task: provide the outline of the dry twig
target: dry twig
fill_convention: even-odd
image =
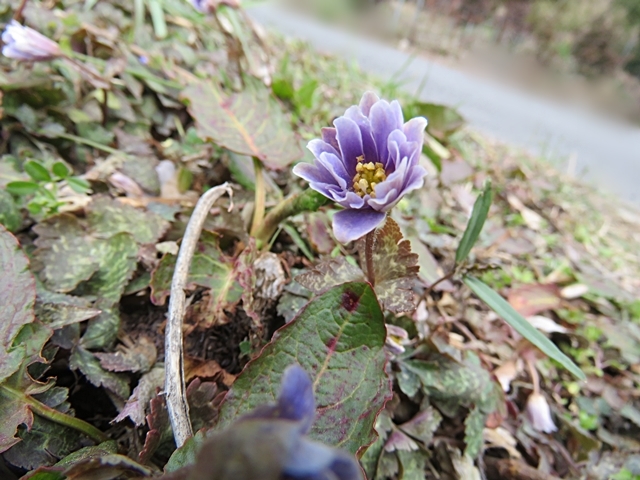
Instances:
[[[185,290],[189,269],[204,222],[214,203],[226,192],[230,197],[233,193],[231,187],[226,183],[212,188],[203,194],[196,205],[188,224],[180,248],[172,280],[167,324],[165,334],[165,390],[167,406],[176,446],[181,447],[187,439],[193,435],[189,415],[184,374],[182,321],[184,316],[186,299]]]

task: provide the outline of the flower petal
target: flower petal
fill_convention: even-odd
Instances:
[[[338,185],[341,189],[346,190],[351,183],[351,178],[347,173],[341,160],[337,155],[325,152],[316,159],[316,165],[321,166],[331,174],[334,180],[334,183]]]
[[[359,210],[347,209],[337,212],[333,217],[333,228],[334,234],[337,240],[342,243],[347,243],[362,237],[376,228],[384,221],[386,214],[382,212],[378,212],[373,210]]]
[[[321,132],[322,140],[326,143],[330,145],[338,152],[340,150],[336,135],[337,133],[335,128],[329,127],[322,127]]]
[[[391,103],[381,100],[371,107],[370,117],[374,138],[378,151],[378,157],[380,162],[387,168],[389,158],[388,153],[388,148],[387,144],[389,135],[395,130],[401,130],[403,127],[403,121],[401,109],[397,101]]]
[[[428,123],[426,118],[422,117],[415,117],[406,122],[403,127],[403,131],[406,136],[407,140],[411,142],[418,142],[422,144],[424,137],[424,131]]]
[[[378,96],[373,92],[367,90],[362,97],[360,102],[359,107],[362,112],[366,117],[370,117],[370,111],[373,105],[380,100]]]
[[[295,165],[292,170],[293,173],[298,176],[309,182],[323,183],[328,184],[334,184],[333,175],[322,166],[320,165],[302,162]]]
[[[369,120],[358,107],[352,106],[345,112],[344,117],[348,118],[354,121],[360,129],[363,147],[363,153],[367,162],[371,161],[375,163],[378,161],[378,152],[373,135],[372,128]]]
[[[335,478],[339,480],[358,480],[362,479],[361,471],[356,461],[352,456],[341,451],[312,440],[302,439],[290,452],[283,468],[283,474],[288,478],[309,480]]]
[[[342,160],[345,166],[346,170],[351,176],[355,176],[355,166],[357,162],[357,157],[363,155],[362,135],[360,130],[353,120],[343,117],[339,117],[334,122],[337,132],[337,138],[342,156]]]
[[[302,423],[301,432],[306,433],[311,426],[315,415],[315,402],[312,382],[306,371],[300,366],[295,363],[286,368],[283,374],[280,393],[278,397],[279,417],[284,419],[298,421]]]
[[[322,153],[331,153],[339,157],[339,150],[335,148],[329,143],[319,139],[315,139],[310,141],[307,145],[307,149],[313,153],[314,157],[318,158]]]

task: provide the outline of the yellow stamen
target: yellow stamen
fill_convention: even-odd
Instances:
[[[364,155],[357,157],[356,174],[353,178],[353,188],[355,193],[362,197],[369,195],[375,199],[375,186],[387,178],[383,164],[379,162],[369,162],[365,163]]]

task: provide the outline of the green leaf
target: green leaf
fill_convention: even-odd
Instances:
[[[24,164],[24,170],[34,181],[39,182],[50,182],[51,178],[50,174],[46,168],[39,163],[31,160]]]
[[[90,192],[90,183],[85,180],[79,177],[70,177],[66,179],[68,185],[74,192],[82,194]]]
[[[275,95],[279,98],[283,100],[289,100],[293,99],[295,92],[292,84],[288,79],[280,78],[275,78],[272,83],[272,90]]]
[[[263,88],[249,86],[242,91],[225,98],[217,86],[210,82],[197,81],[182,91],[182,98],[188,102],[188,110],[195,121],[199,135],[203,138],[237,153],[257,158],[270,169],[282,169],[303,156],[298,141],[278,102]]]
[[[261,355],[246,366],[229,391],[221,408],[216,430],[225,428],[240,416],[261,405],[274,402],[277,394],[274,385],[279,385],[284,368],[296,361],[310,374],[315,386],[316,403],[319,407],[310,435],[314,439],[346,450],[354,454],[377,437],[373,428],[376,417],[390,395],[390,383],[385,371],[386,356],[383,349],[385,338],[384,318],[372,288],[365,283],[350,283],[335,287],[311,302],[294,320],[277,331],[272,340],[262,351]],[[167,468],[174,470],[193,458],[192,452],[202,443],[202,439],[191,440],[177,451]]]
[[[62,179],[67,178],[70,173],[70,171],[68,167],[62,162],[55,162],[53,165],[52,170],[53,174]]]
[[[5,226],[6,229],[13,232],[17,230],[22,224],[22,217],[20,213],[20,209],[10,193],[3,189],[0,189],[0,224]]]
[[[9,193],[20,196],[24,196],[32,194],[36,192],[40,188],[38,184],[34,182],[28,181],[14,181],[10,182],[6,185],[6,189]]]
[[[478,238],[486,220],[492,200],[492,192],[491,181],[486,181],[483,192],[479,195],[475,203],[468,223],[457,250],[455,260],[457,264],[466,259]]]
[[[417,101],[404,106],[405,118],[411,118],[417,116],[423,116],[427,118],[429,122],[427,128],[428,133],[441,142],[446,143],[451,135],[452,135],[464,125],[464,118],[454,109],[447,106]]]
[[[300,89],[296,92],[295,97],[295,103],[298,110],[299,110],[303,107],[309,110],[313,105],[314,94],[318,86],[318,81],[312,78],[308,78],[303,84]]]
[[[559,363],[568,370],[576,377],[581,380],[587,379],[585,375],[580,369],[572,360],[559,350],[559,348],[533,326],[512,307],[509,303],[490,287],[477,278],[466,276],[463,280],[466,285],[482,300],[521,335],[542,351],[545,355]]]
[[[24,345],[12,345],[22,327],[34,321],[34,309],[36,294],[35,280],[29,269],[29,262],[26,256],[21,250],[17,239],[2,226],[0,228],[0,279],[0,382],[17,371],[26,353]]]

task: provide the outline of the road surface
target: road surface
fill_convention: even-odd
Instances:
[[[407,91],[416,92],[420,84],[426,80],[420,96],[421,100],[445,104],[458,108],[472,127],[499,140],[524,148],[537,155],[545,157],[561,168],[571,159],[573,170],[586,180],[617,195],[628,201],[640,206],[640,128],[615,121],[575,107],[560,105],[515,88],[475,77],[422,58],[414,58],[399,77]],[[271,3],[264,3],[248,8],[249,15],[255,20],[286,35],[306,40],[317,49],[335,54],[357,62],[361,68],[383,79],[389,79],[398,73],[410,60],[410,54],[396,50],[386,44],[327,26],[311,18],[295,14]]]

